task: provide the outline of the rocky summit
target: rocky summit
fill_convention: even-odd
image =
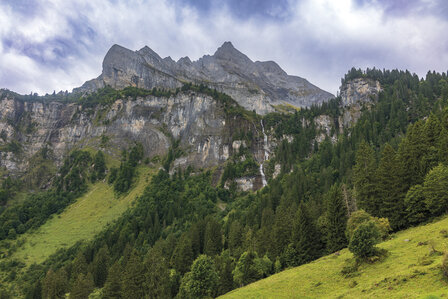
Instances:
[[[274,111],[276,105],[288,104],[298,107],[308,107],[314,104],[319,104],[334,97],[333,95],[317,87],[301,77],[289,75],[274,61],[254,62],[234,47],[231,42],[225,42],[212,56],[206,55],[196,61],[192,61],[187,57],[180,58],[177,62],[168,57],[162,59],[159,55],[147,46],[137,51],[133,51],[118,45],[113,45],[104,58],[102,74],[97,78],[86,82],[74,91],[93,91],[108,85],[119,89],[130,86],[148,89],[157,88],[166,88],[171,89],[181,87],[185,82],[201,83],[233,97],[240,105],[249,110],[254,110],[261,115]]]

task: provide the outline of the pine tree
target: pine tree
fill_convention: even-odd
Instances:
[[[344,204],[341,191],[338,185],[333,185],[330,189],[326,195],[327,207],[327,211],[326,215],[327,219],[327,250],[330,252],[334,252],[339,250],[343,248],[347,245],[347,240],[345,234],[347,219],[347,214],[346,205]]]
[[[294,225],[293,236],[293,243],[295,247],[298,257],[297,255],[298,265],[302,264],[307,263],[315,259],[320,256],[322,247],[320,243],[320,239],[316,228],[312,220],[309,215],[307,210],[303,202],[301,202],[297,211]]]
[[[137,251],[134,249],[131,254],[126,264],[122,282],[122,298],[144,298],[144,291],[143,287],[145,278],[144,266]]]
[[[385,217],[389,219],[392,229],[398,229],[404,227],[406,223],[404,200],[405,194],[405,185],[403,178],[402,168],[393,148],[388,144],[385,145],[377,172],[378,182],[378,188],[381,201],[380,211],[381,213],[380,217]]]
[[[119,263],[114,263],[110,268],[108,272],[107,278],[103,289],[103,298],[114,299],[119,299],[123,298],[121,294],[122,290],[121,284],[122,272]]]
[[[379,214],[379,204],[376,189],[376,178],[375,174],[376,170],[376,163],[374,155],[374,151],[371,146],[364,141],[362,141],[359,146],[358,150],[356,153],[356,163],[353,170],[354,174],[353,177],[356,193],[358,206],[364,209],[373,215],[378,216]]]

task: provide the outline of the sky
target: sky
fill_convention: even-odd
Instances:
[[[206,54],[213,54],[224,41],[231,41],[235,47],[254,61],[274,60],[288,73],[305,78],[314,84],[334,94],[338,91],[341,77],[353,66],[357,68],[407,69],[423,77],[429,69],[445,73],[448,69],[448,1],[443,0],[244,0],[27,0],[0,0],[0,87],[26,94],[33,92],[43,94],[61,90],[68,91],[101,74],[102,61],[109,48],[115,43],[136,51],[146,45],[163,57],[169,56],[176,60],[186,55],[195,60]]]

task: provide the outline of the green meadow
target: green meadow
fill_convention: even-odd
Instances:
[[[357,271],[345,276],[340,272],[354,256],[347,249],[341,250],[340,255],[332,254],[319,259],[311,263],[287,270],[233,291],[221,297],[225,299],[250,298],[429,298],[448,298],[448,283],[443,277],[440,267],[443,257],[442,253],[448,250],[448,218],[446,217],[435,222],[405,230],[392,235],[390,239],[377,246],[388,251],[385,259],[371,264],[363,263]]]

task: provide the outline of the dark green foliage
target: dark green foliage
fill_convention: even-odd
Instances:
[[[122,276],[122,298],[144,298],[144,288],[143,288],[145,281],[145,269],[138,252],[134,249],[126,263]]]
[[[108,182],[114,184],[114,190],[119,194],[127,192],[131,188],[136,172],[136,168],[138,164],[143,158],[143,148],[141,144],[136,144],[130,150],[129,154],[124,150],[122,154],[122,159],[119,170],[112,170],[108,180]]]
[[[94,284],[93,279],[91,273],[86,274],[88,275],[80,274],[78,277],[75,281],[70,293],[69,299],[88,299],[90,293],[92,292],[94,288]]]
[[[56,271],[50,269],[46,275],[43,281],[42,286],[42,298],[55,299],[65,298],[65,294],[67,290],[68,286],[67,277],[66,271],[64,269],[60,269]]]
[[[246,285],[259,279],[263,276],[257,268],[255,261],[258,257],[255,252],[244,252],[239,259],[233,272],[234,281],[240,286]]]
[[[214,218],[210,218],[207,223],[204,238],[204,253],[210,256],[220,255],[222,248],[222,239],[221,226]]]
[[[339,250],[343,248],[347,245],[347,240],[345,234],[346,225],[347,221],[347,210],[344,202],[343,201],[342,194],[339,186],[334,184],[326,195],[327,207],[327,222],[328,226],[327,231],[327,248],[328,252],[334,252]]]
[[[96,287],[103,287],[105,282],[106,282],[109,264],[110,256],[107,246],[103,246],[95,256],[93,260],[92,267],[93,279]]]
[[[425,178],[423,190],[423,196],[424,196],[426,205],[431,214],[435,215],[439,215],[447,212],[448,208],[448,167],[440,165],[430,171]]]
[[[349,250],[358,258],[364,259],[373,255],[376,253],[375,245],[380,241],[380,234],[377,227],[373,221],[369,221],[361,224],[355,229],[351,238],[349,246]]]
[[[322,243],[321,245],[319,234],[310,216],[304,203],[302,201],[299,205],[296,215],[294,223],[293,237],[292,241],[295,248],[296,254],[296,264],[289,264],[289,266],[295,266],[307,263],[321,256],[322,252]]]
[[[93,163],[93,171],[91,175],[91,179],[93,183],[97,180],[103,180],[106,174],[106,170],[107,170],[106,164],[105,157],[102,151],[98,151],[94,158]]]
[[[186,273],[189,269],[192,262],[194,258],[193,253],[191,241],[186,235],[183,235],[177,245],[173,253],[171,260],[171,265],[178,271],[182,274]]]
[[[106,282],[105,283],[103,290],[103,298],[118,299],[122,298],[121,294],[122,290],[121,284],[122,276],[122,271],[120,266],[118,263],[114,263],[109,270]]]
[[[356,153],[356,163],[353,170],[354,173],[353,178],[356,194],[357,203],[359,207],[374,215],[380,215],[380,204],[378,201],[378,196],[376,188],[376,163],[374,155],[374,149],[363,140],[360,144]]]
[[[179,297],[182,298],[211,298],[215,295],[218,284],[219,278],[213,260],[209,257],[205,255],[200,255],[193,263],[191,267],[191,271],[186,274],[183,278],[180,288]]]
[[[381,216],[389,219],[391,227],[395,230],[402,228],[406,225],[405,209],[404,204],[405,191],[402,168],[394,149],[387,143],[384,148],[377,172],[378,182],[379,197],[381,200],[380,210]]]
[[[156,248],[152,248],[146,256],[144,264],[145,264],[145,291],[147,292],[146,296],[149,298],[158,298],[162,299],[171,297],[170,278],[170,272],[168,268],[168,263],[162,253]]]
[[[426,206],[425,201],[423,190],[423,185],[413,185],[408,191],[405,198],[405,202],[407,219],[408,223],[414,225],[422,222],[429,218],[429,212]]]

